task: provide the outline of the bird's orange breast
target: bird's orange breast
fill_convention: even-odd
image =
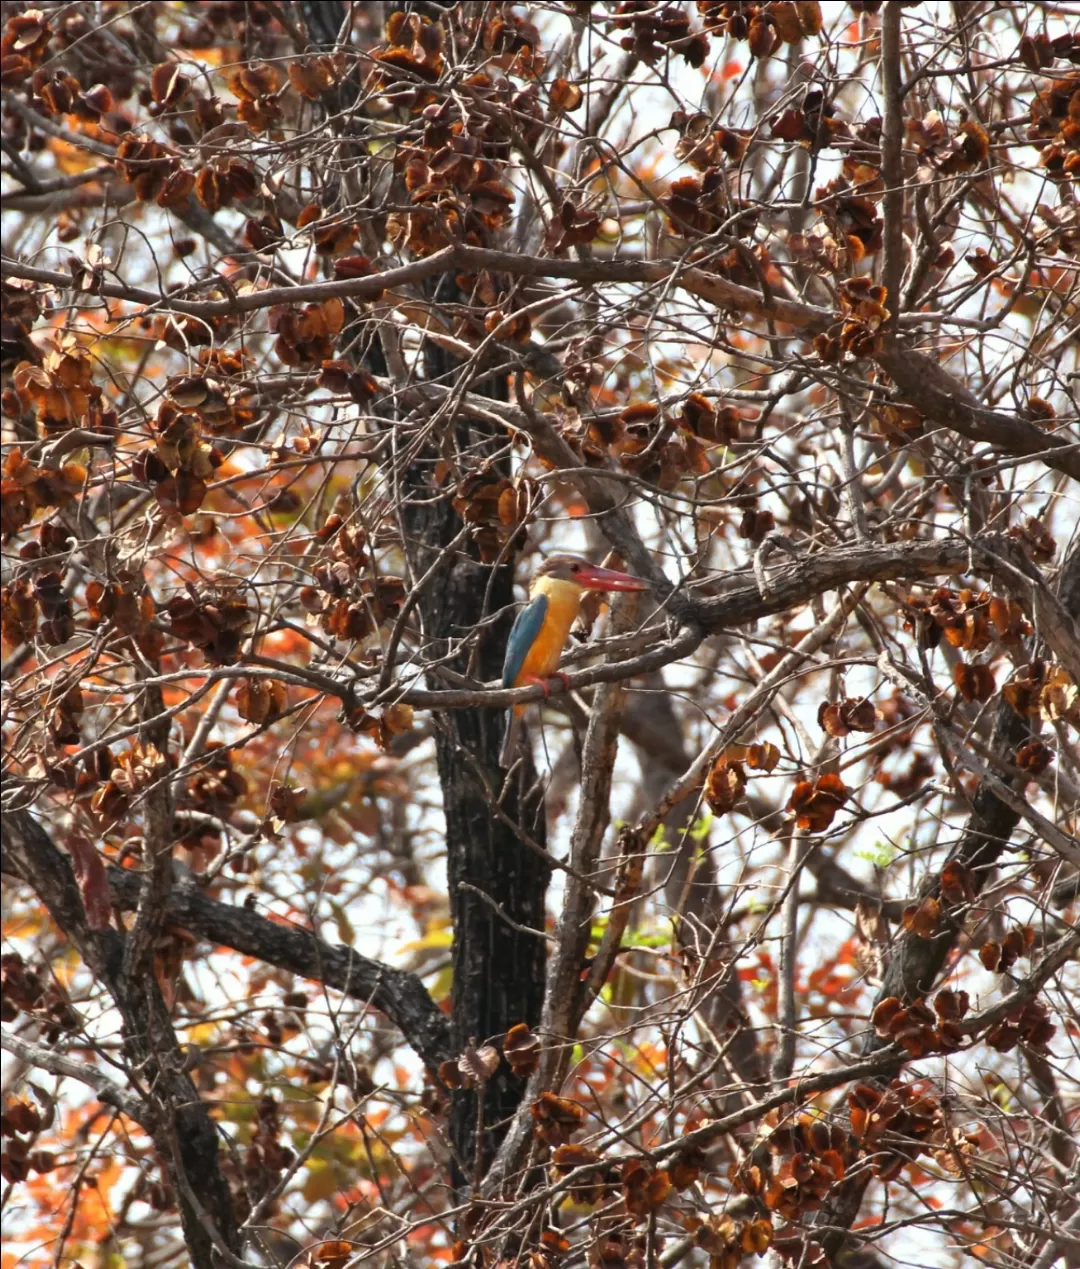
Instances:
[[[518,684],[537,678],[542,679],[549,676],[557,669],[571,628],[580,610],[581,590],[572,584],[542,576],[533,586],[531,595],[544,594],[548,600],[548,606],[540,632],[527,652],[516,680]]]

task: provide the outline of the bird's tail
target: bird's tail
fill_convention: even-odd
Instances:
[[[520,716],[516,710],[512,709],[508,713],[508,721],[499,761],[501,768],[508,769],[513,763],[520,740]]]

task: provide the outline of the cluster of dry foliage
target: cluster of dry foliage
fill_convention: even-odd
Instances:
[[[996,0],[366,4],[338,0],[4,0],[0,30],[3,178],[3,1213],[8,1267],[459,1265],[471,1269],[639,1269],[982,1264],[1047,1269],[1080,1251],[1078,900],[1080,42],[1076,4]],[[586,611],[565,686],[533,708],[532,746],[507,774],[497,764],[507,705],[544,695],[496,686],[517,590],[545,551],[570,548],[632,568],[651,589]]]

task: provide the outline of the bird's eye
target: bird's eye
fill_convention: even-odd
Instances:
[[[580,572],[580,565],[574,562],[571,566],[571,571],[575,573]]]

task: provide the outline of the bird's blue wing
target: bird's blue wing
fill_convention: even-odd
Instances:
[[[523,666],[526,656],[539,634],[543,626],[549,602],[546,595],[540,594],[519,611],[508,640],[504,662],[502,683],[504,687],[512,687]]]

